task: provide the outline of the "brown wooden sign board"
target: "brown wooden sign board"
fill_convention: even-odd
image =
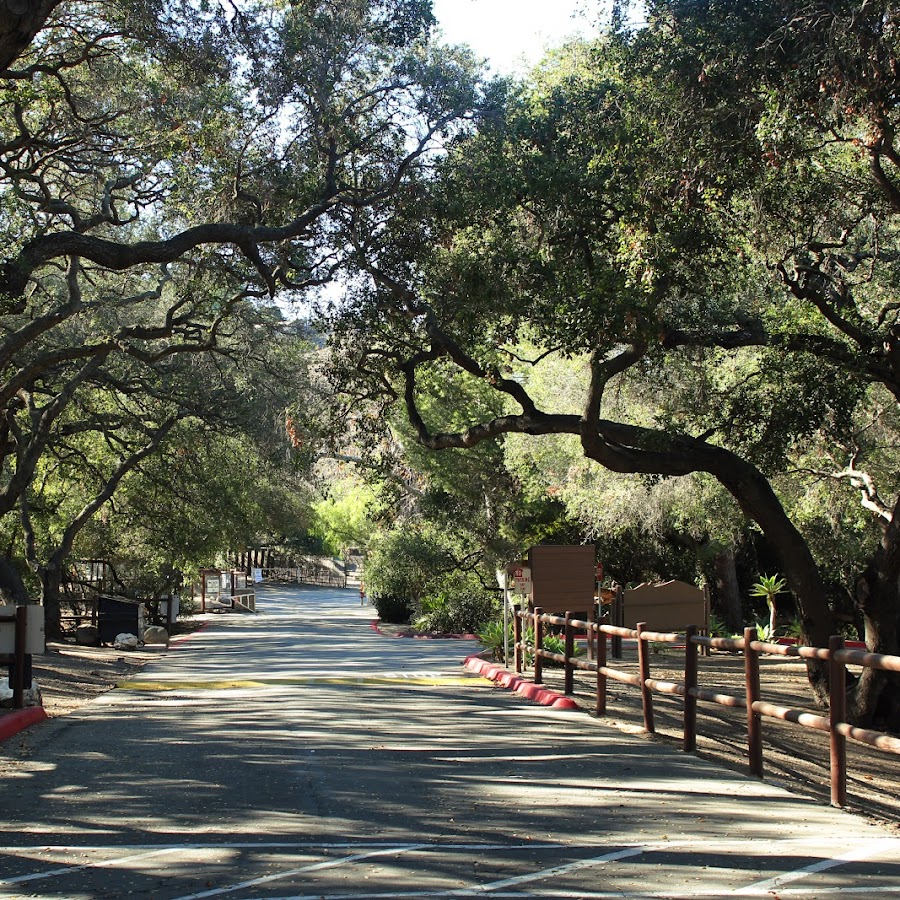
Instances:
[[[665,583],[645,584],[624,591],[624,627],[634,629],[638,622],[644,622],[649,630],[661,632],[681,632],[688,625],[696,625],[702,629],[708,626],[708,602],[704,591],[697,587],[680,581],[670,581]]]
[[[595,546],[591,545],[541,545],[530,548],[528,555],[532,581],[532,591],[531,602],[534,607],[541,607],[545,613],[584,612],[593,610],[596,583]]]

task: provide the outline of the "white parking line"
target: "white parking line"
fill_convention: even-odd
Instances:
[[[672,847],[673,843],[668,842],[662,844],[655,843],[636,847],[631,847],[605,854],[601,856],[552,867],[544,870],[519,876],[508,878],[467,889],[450,890],[446,893],[450,896],[475,896],[486,893],[490,893],[530,882],[554,877],[607,862],[615,861],[636,856],[659,849],[663,846]]]
[[[176,900],[198,900],[202,898],[213,897],[264,884],[301,874],[339,867],[361,860],[386,855],[397,855],[419,849],[427,845],[419,844],[394,846],[365,853],[361,853],[308,865],[299,868],[265,876],[222,888],[213,889],[176,898]]]
[[[826,896],[865,895],[869,897],[882,896],[889,894],[900,894],[900,885],[893,885],[887,886],[881,885],[875,890],[872,886],[862,887],[846,887],[816,888],[815,892],[816,898]],[[808,888],[789,888],[778,891],[778,897],[783,898],[808,895]]]
[[[124,857],[95,862],[74,864],[58,868],[0,880],[0,886],[9,886],[42,879],[67,875],[80,870],[95,868],[108,868],[146,859],[150,857],[179,852],[182,848],[173,846],[161,848]],[[80,853],[89,848],[66,848],[69,852],[77,849]],[[39,849],[48,849],[43,846]],[[19,854],[23,848],[19,848]]]
[[[807,895],[810,889],[782,886],[852,862],[868,860],[882,853],[900,850],[898,838],[873,838],[837,855],[815,861],[808,866],[741,887],[699,887],[695,889],[659,891],[648,890],[599,892],[556,890],[544,886],[538,893],[514,889],[535,881],[546,880],[582,869],[647,853],[695,847],[711,852],[728,852],[733,848],[749,849],[746,841],[736,839],[708,841],[688,840],[657,842],[647,844],[623,843],[615,851],[492,882],[455,889],[391,891],[365,894],[374,900],[414,900],[420,898],[488,896],[495,898],[557,898],[561,900],[704,900],[726,896],[770,898],[775,891],[783,898]],[[69,865],[0,880],[0,886],[10,886],[67,875],[83,870],[119,867],[165,854],[201,855],[212,851],[235,850],[327,850],[350,851],[349,855],[310,864],[241,883],[188,895],[177,900],[194,900],[226,894],[300,874],[339,867],[368,858],[416,852],[423,855],[499,851],[564,851],[566,855],[581,851],[595,851],[610,846],[607,842],[568,844],[555,842],[439,843],[398,844],[386,842],[320,841],[219,842],[154,845],[59,845],[37,844],[32,846],[0,847],[0,855],[20,856],[25,850],[40,853],[128,853],[103,860]],[[765,858],[771,861],[773,853],[826,852],[828,844],[846,846],[846,839],[838,836],[829,839],[795,838],[767,843]],[[816,888],[816,896],[873,894],[873,887]],[[900,885],[878,885],[879,895],[900,895]],[[272,900],[320,900],[322,893],[292,896]],[[359,898],[360,894],[328,895],[328,900]]]
[[[896,839],[887,838],[880,840],[868,841],[832,858],[824,859],[792,872],[788,872],[747,886],[732,892],[733,896],[764,895],[776,891],[781,892],[782,885],[790,883],[850,862],[867,860],[898,845]]]

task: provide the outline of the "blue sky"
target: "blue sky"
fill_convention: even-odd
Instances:
[[[468,43],[478,55],[489,59],[493,70],[498,73],[512,73],[528,67],[538,61],[547,46],[555,46],[574,34],[588,35],[594,33],[593,27],[606,4],[596,0],[433,0],[434,11],[447,43]]]

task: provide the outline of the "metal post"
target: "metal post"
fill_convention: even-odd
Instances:
[[[596,712],[598,716],[605,715],[607,702],[607,678],[604,670],[607,663],[607,645],[606,634],[602,632],[600,622],[596,623],[597,633],[597,653],[596,657],[597,671],[596,700]]]
[[[844,647],[844,638],[838,635],[829,637],[829,661],[828,665],[830,704],[829,714],[830,724],[831,805],[837,807],[845,807],[847,798],[846,783],[847,760],[845,736],[838,733],[837,726],[846,720],[846,673],[844,664],[835,659],[836,652]]]
[[[641,684],[642,705],[644,724],[645,729],[650,733],[654,733],[655,729],[653,711],[652,692],[647,682],[650,677],[649,649],[647,645],[647,641],[643,639],[642,633],[646,627],[646,623],[637,623],[638,660]]]
[[[574,667],[571,660],[574,656],[574,629],[571,621],[575,614],[570,611],[565,611],[564,652],[565,659],[564,668],[564,695],[571,695],[574,691]]]
[[[686,629],[684,680],[685,695],[684,702],[683,749],[686,752],[694,752],[696,748],[696,723],[697,699],[692,692],[698,685],[698,646],[693,639],[697,632],[697,626],[689,625]]]
[[[543,648],[543,624],[541,620],[544,610],[540,607],[535,607],[534,612],[534,684],[542,684],[542,657],[541,652]]]
[[[754,711],[753,705],[760,700],[759,654],[751,645],[756,636],[756,628],[748,627],[744,629],[743,648],[745,663],[746,702],[748,733],[748,761],[751,773],[759,777],[763,775],[763,765],[761,719],[760,715]]]

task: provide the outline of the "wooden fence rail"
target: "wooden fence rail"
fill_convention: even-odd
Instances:
[[[552,660],[564,666],[564,692],[573,694],[575,670],[593,672],[596,677],[596,714],[606,713],[608,679],[640,689],[644,727],[650,734],[655,731],[653,697],[654,692],[683,698],[683,750],[690,752],[696,750],[698,701],[746,710],[748,762],[752,774],[763,775],[762,718],[769,717],[829,734],[830,747],[831,803],[838,807],[846,806],[847,738],[885,752],[900,755],[900,737],[854,726],[845,721],[847,705],[846,670],[847,664],[900,673],[900,656],[883,655],[845,648],[842,636],[831,637],[828,648],[787,646],[756,640],[756,628],[746,628],[742,638],[716,638],[698,634],[697,626],[689,626],[684,633],[653,632],[640,622],[635,629],[579,620],[568,611],[564,616],[548,615],[538,606],[532,613],[516,609],[514,620],[514,661],[516,673],[523,673],[529,653],[533,658],[535,684],[543,683],[543,660]],[[820,715],[801,709],[775,705],[761,699],[759,659],[767,654],[824,661],[829,668],[829,715]],[[700,687],[698,654],[711,648],[744,654],[744,696],[739,696]],[[659,681],[650,674],[650,643],[684,644],[685,652],[683,682]],[[625,672],[607,665],[607,637],[637,640],[638,673]],[[564,653],[551,652],[544,647],[545,627],[549,625],[563,628]],[[595,660],[585,660],[575,655],[575,631],[585,631],[589,643],[596,642]],[[525,642],[525,623],[533,628],[533,643]]]

